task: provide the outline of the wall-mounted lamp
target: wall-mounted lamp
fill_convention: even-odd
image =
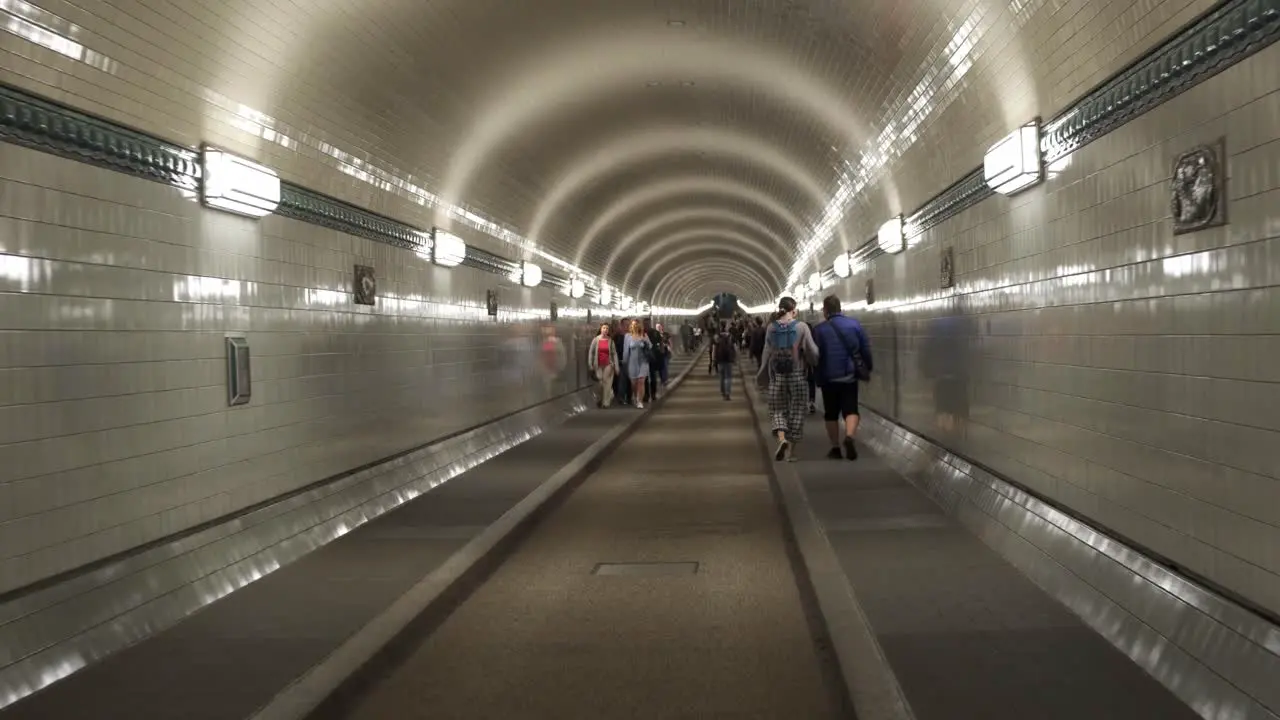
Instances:
[[[1006,195],[1011,195],[1039,183],[1043,178],[1043,167],[1040,149],[1040,128],[1038,119],[1020,128],[991,147],[984,157],[984,178],[988,185],[997,192]]]
[[[820,272],[814,272],[809,278],[807,285],[810,289],[811,293],[815,293],[819,291],[823,288],[822,276]]]
[[[462,239],[438,228],[432,228],[432,261],[443,267],[455,267],[461,264],[466,258],[466,244]]]
[[[878,231],[877,238],[879,248],[887,253],[894,254],[898,253],[905,249],[905,236],[903,230],[903,221],[901,216],[897,216],[882,225]]]
[[[840,278],[848,278],[851,274],[852,270],[849,253],[847,251],[843,251],[834,259],[832,269],[836,276]]]
[[[245,216],[257,218],[271,214],[278,207],[281,197],[280,180],[273,170],[238,156],[206,146],[202,151],[203,172],[200,190],[202,203],[210,207]]]
[[[522,263],[521,275],[520,279],[522,284],[527,287],[536,287],[541,283],[543,276],[542,269],[537,265],[526,261]]]
[[[582,298],[586,292],[586,285],[584,281],[576,277],[570,279],[568,288],[570,297],[577,299]]]
[[[602,285],[599,292],[599,303],[602,305],[609,305],[613,299],[613,294],[610,288],[606,285]]]

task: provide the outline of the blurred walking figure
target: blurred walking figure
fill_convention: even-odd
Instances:
[[[764,349],[762,367],[757,377],[757,383],[768,388],[768,404],[772,426],[778,443],[774,460],[794,460],[794,445],[803,438],[808,396],[805,366],[816,365],[820,357],[808,326],[796,321],[796,302],[791,296],[780,299],[778,315],[769,328]]]
[[[669,381],[669,368],[671,359],[674,353],[673,337],[664,327],[663,323],[656,323],[656,328],[660,342],[658,355],[660,359],[658,373],[659,380],[664,393]]]
[[[567,363],[566,352],[563,344],[556,333],[556,328],[549,324],[542,327],[541,361],[545,392],[547,397],[554,395],[559,386],[559,383]]]
[[[757,370],[762,366],[762,360],[763,352],[766,340],[766,327],[764,322],[761,318],[756,318],[749,334],[749,351],[756,364]]]
[[[592,339],[588,349],[588,365],[598,381],[600,390],[599,407],[606,408],[612,405],[613,399],[613,386],[618,366],[618,358],[608,324],[601,324],[598,336]]]
[[[714,342],[713,349],[714,360],[719,371],[720,386],[723,399],[728,402],[731,398],[731,391],[737,353],[736,345],[732,340],[730,333],[723,330]]]
[[[629,332],[624,341],[623,363],[626,367],[631,381],[631,395],[635,400],[636,406],[639,410],[644,408],[643,400],[646,381],[649,375],[649,370],[652,353],[652,346],[639,320],[631,320]]]

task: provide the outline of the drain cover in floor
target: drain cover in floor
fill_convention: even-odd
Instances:
[[[597,575],[633,575],[656,576],[696,574],[699,566],[698,562],[636,562],[632,563],[598,563],[592,573]]]

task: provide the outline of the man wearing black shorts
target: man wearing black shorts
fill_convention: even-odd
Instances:
[[[827,458],[856,460],[858,456],[854,440],[860,419],[858,404],[859,381],[869,379],[872,366],[870,343],[859,321],[842,314],[840,301],[834,294],[823,299],[823,312],[825,321],[815,327],[812,334],[819,351],[819,364],[816,370],[816,380],[822,391],[824,419],[832,447]],[[840,416],[844,418],[844,432],[841,438]]]

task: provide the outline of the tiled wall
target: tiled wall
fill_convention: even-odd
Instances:
[[[206,521],[535,403],[587,382],[575,336],[585,328],[563,318],[557,331],[570,351],[567,375],[548,385],[537,365],[536,339],[551,299],[550,289],[521,289],[501,277],[468,268],[440,269],[410,252],[273,215],[259,222],[207,210],[177,189],[0,143],[0,593]],[[253,388],[248,406],[227,407],[224,336],[242,334],[251,345]],[[375,267],[381,296],[374,307],[353,304],[352,275],[356,263]],[[496,321],[485,314],[485,291],[500,287],[502,312]]]
[[[847,299],[861,299],[867,277],[874,277],[877,304],[854,308],[873,334],[878,373],[865,396],[867,404],[1272,612],[1280,613],[1280,346],[1280,46],[1274,45],[1085,147],[1051,169],[1046,184],[1013,198],[993,197],[927,232],[902,255],[882,257],[836,289]],[[1225,135],[1230,171],[1229,226],[1174,237],[1166,185],[1174,155]],[[939,290],[939,253],[947,245],[955,248],[956,287]]]

